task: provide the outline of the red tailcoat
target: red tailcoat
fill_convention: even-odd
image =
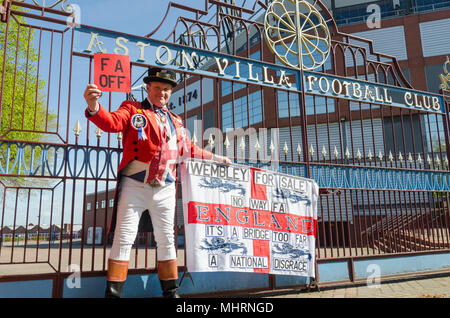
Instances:
[[[156,116],[147,99],[142,102],[124,101],[116,111],[110,113],[100,105],[99,110],[96,115],[90,115],[87,108],[85,112],[86,117],[98,127],[104,131],[112,133],[122,132],[123,138],[123,156],[118,169],[118,174],[117,185],[115,190],[113,211],[109,231],[110,232],[114,231],[116,221],[117,205],[121,184],[121,171],[131,160],[138,160],[146,163],[150,163],[157,152],[162,141],[159,125],[157,121]],[[201,149],[191,142],[187,134],[181,118],[177,115],[169,112],[175,127],[176,131],[179,154],[181,156],[208,159],[212,159],[212,153]],[[147,139],[139,139],[139,131],[131,121],[140,115],[143,115],[145,124],[143,131]],[[138,232],[148,232],[152,231],[150,220],[145,212],[139,226]]]

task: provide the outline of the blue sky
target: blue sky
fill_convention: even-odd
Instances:
[[[74,0],[69,3],[78,5],[81,10],[81,23],[84,24],[137,35],[146,35],[155,29],[163,19],[169,4],[170,0],[134,0],[130,1],[114,0]],[[180,0],[174,1],[195,8],[205,10],[205,0],[193,0],[185,1]],[[177,10],[179,14],[181,10],[171,9],[171,13],[168,17],[165,25],[167,34],[170,32],[169,28],[175,24]]]

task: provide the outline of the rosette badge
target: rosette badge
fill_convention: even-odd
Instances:
[[[323,65],[326,61],[329,55],[331,42],[331,36],[328,27],[324,18],[318,9],[310,1],[302,0],[276,0],[271,3],[266,12],[265,19],[265,29],[266,41],[270,49],[279,61],[288,66],[305,70],[313,70]]]

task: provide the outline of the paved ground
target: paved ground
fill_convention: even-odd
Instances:
[[[304,292],[287,292],[277,295],[268,296],[271,298],[450,298],[450,272],[427,277],[420,277],[404,279],[400,279],[382,282],[377,285],[368,286],[364,284],[354,286],[334,287],[321,287],[320,291]]]

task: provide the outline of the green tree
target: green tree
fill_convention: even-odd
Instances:
[[[55,126],[56,115],[47,111],[46,102],[46,81],[39,79],[37,66],[39,61],[38,50],[35,46],[35,29],[21,25],[27,22],[24,17],[16,16],[15,19],[11,17],[8,29],[6,23],[0,22],[0,87],[3,86],[3,94],[0,111],[1,118],[0,135],[0,140],[18,140],[32,142],[41,141],[45,136],[44,132]],[[0,150],[0,162],[4,168],[7,160],[7,152],[3,146]],[[17,152],[17,148],[11,146],[9,156],[9,164],[13,165]],[[31,160],[31,148],[25,152],[25,159]],[[34,155],[34,161],[39,160],[40,154],[38,150]],[[18,7],[14,7],[15,10],[25,11],[25,9]],[[25,180],[16,178],[15,183]],[[7,42],[5,51],[5,37],[7,33]],[[18,173],[16,170],[11,173]]]

